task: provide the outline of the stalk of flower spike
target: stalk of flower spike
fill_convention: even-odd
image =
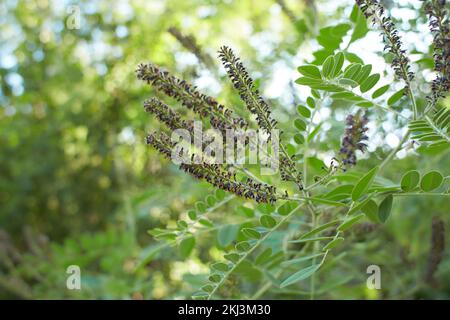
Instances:
[[[257,121],[260,128],[270,135],[272,129],[276,128],[276,121],[271,116],[271,111],[269,106],[259,93],[259,91],[255,88],[254,83],[239,58],[235,56],[234,52],[229,48],[225,46],[222,46],[219,51],[219,56],[234,86],[238,91],[242,100],[244,101],[249,111],[257,116]]]
[[[366,126],[368,122],[368,118],[359,111],[354,115],[348,115],[346,119],[346,127],[344,136],[342,140],[341,147],[339,154],[341,158],[343,164],[345,168],[356,165],[356,149],[365,152],[367,145],[365,141],[369,140],[366,134],[368,129]]]
[[[434,59],[435,65],[434,69],[437,73],[436,77],[431,84],[432,93],[427,97],[430,104],[429,109],[433,109],[439,99],[445,97],[450,89],[450,36],[448,16],[448,11],[445,0],[432,0],[430,1],[425,1],[424,6],[425,11],[429,17],[429,25],[433,38]]]
[[[219,164],[212,164],[205,162],[199,164],[193,163],[181,163],[179,168],[198,179],[206,181],[214,186],[223,190],[231,192],[239,196],[254,200],[258,202],[273,203],[277,200],[277,192],[276,187],[267,184],[256,182],[249,178],[248,177],[246,183],[236,181],[235,173],[226,166]],[[176,146],[170,140],[170,138],[164,133],[162,132],[157,135],[156,133],[149,134],[146,142],[166,157],[170,159],[172,154],[172,149]],[[195,157],[194,153],[192,156]]]
[[[291,22],[295,24],[298,20],[297,16],[293,13],[293,12],[286,4],[284,0],[275,0],[276,3],[281,7],[281,11],[286,15]]]
[[[410,69],[409,60],[405,53],[405,51],[402,46],[398,32],[391,18],[386,14],[383,6],[376,0],[356,0],[356,2],[367,19],[371,21],[374,25],[378,25],[382,32],[383,40],[385,44],[384,49],[393,54],[392,67],[397,77],[404,80],[407,86],[409,87],[411,82],[414,78],[414,73]]]
[[[156,98],[152,98],[145,101],[144,106],[145,111],[154,114],[159,120],[167,125],[167,127],[173,130],[180,129],[186,129],[193,132],[193,120],[182,120],[180,115],[164,103]]]
[[[168,31],[172,36],[178,40],[183,47],[195,55],[199,61],[203,63],[207,67],[211,68],[214,64],[213,59],[209,55],[204,52],[198,44],[194,36],[190,35],[186,35],[181,32],[178,28],[174,27],[169,27]]]
[[[197,89],[184,80],[172,76],[169,72],[160,70],[156,65],[150,64],[139,64],[136,72],[138,78],[152,85],[158,90],[182,103],[186,107],[192,110],[202,118],[207,118],[213,127],[223,132],[227,129],[235,130],[240,128],[245,129],[248,125],[241,117],[234,116],[233,112],[217,102],[215,99],[196,90]]]

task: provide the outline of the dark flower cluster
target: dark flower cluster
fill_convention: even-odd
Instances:
[[[367,147],[366,141],[368,140],[366,133],[368,129],[366,126],[368,122],[368,118],[360,112],[358,112],[354,115],[348,115],[346,119],[346,127],[344,136],[342,140],[341,148],[339,152],[344,167],[352,166],[356,165],[356,150],[365,151]]]
[[[181,119],[181,116],[164,103],[156,98],[152,98],[145,101],[144,106],[145,111],[154,114],[159,120],[167,125],[167,127],[173,130],[179,129],[183,128],[193,132],[193,121],[189,121]]]
[[[371,21],[374,25],[378,25],[382,31],[383,40],[385,44],[384,49],[393,54],[392,67],[397,77],[404,80],[408,88],[410,86],[410,82],[414,79],[414,73],[410,69],[409,60],[402,48],[402,44],[396,28],[392,20],[385,12],[384,7],[380,4],[378,0],[356,0],[356,2],[367,19]]]
[[[428,98],[428,99],[433,107],[439,99],[444,97],[450,89],[450,34],[448,16],[448,7],[445,0],[433,0],[431,1],[425,1],[424,7],[425,11],[429,17],[429,24],[432,35],[433,33],[433,38],[435,70],[438,73],[432,84],[432,93]]]
[[[282,153],[280,153],[280,175],[282,180],[284,181],[288,181],[295,182],[300,190],[303,190],[303,186],[301,182],[301,174],[297,169],[294,162],[286,154]]]
[[[213,164],[205,162],[199,163],[182,163],[179,168],[198,179],[206,181],[214,186],[223,190],[231,192],[239,196],[254,200],[258,202],[273,203],[277,200],[276,192],[276,187],[266,184],[256,182],[249,178],[248,177],[246,182],[238,182],[236,179],[235,173],[226,166],[219,164]],[[172,154],[172,150],[175,146],[170,140],[169,136],[162,132],[158,133],[160,134],[154,133],[147,135],[147,144],[150,145],[167,158],[170,159]],[[192,154],[192,158],[196,157],[197,155]]]
[[[241,197],[244,197],[249,199],[253,199],[258,202],[269,203],[273,203],[277,200],[276,193],[276,189],[274,186],[256,182],[249,178],[248,177],[245,183],[236,181],[235,174],[221,165],[215,164],[201,163],[203,164],[181,164],[180,168],[198,179],[205,180],[216,187],[233,193]]]
[[[271,111],[269,106],[259,93],[259,92],[255,87],[254,83],[247,71],[238,57],[236,57],[232,50],[226,46],[222,46],[219,51],[219,56],[234,86],[238,91],[242,100],[244,101],[249,111],[257,116],[257,121],[260,128],[270,135],[272,129],[274,129],[276,125],[276,121],[271,116]]]
[[[246,129],[247,123],[241,118],[233,115],[233,112],[217,102],[215,99],[196,90],[196,88],[184,80],[172,76],[169,72],[160,70],[157,66],[150,64],[139,64],[136,71],[138,79],[143,80],[152,85],[158,90],[164,93],[168,96],[174,98],[187,108],[192,110],[202,118],[208,118],[212,126],[222,132],[228,129]]]
[[[181,45],[196,56],[198,60],[208,67],[213,67],[214,63],[212,59],[209,55],[202,51],[201,47],[197,43],[195,37],[191,35],[186,35],[181,32],[178,28],[174,27],[170,27],[168,30],[169,33],[179,41]]]
[[[172,150],[174,146],[170,139],[166,134],[162,132],[158,133],[154,132],[154,133],[149,134],[146,139],[147,144],[150,145],[167,158],[171,158]]]

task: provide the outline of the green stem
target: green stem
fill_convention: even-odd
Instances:
[[[222,286],[225,281],[246,258],[265,240],[276,230],[283,224],[293,216],[303,205],[299,205],[280,220],[279,223],[270,230],[261,238],[257,241],[251,249],[244,253],[240,259],[234,264],[232,268],[225,273],[220,281],[209,294],[208,299],[209,300],[211,299],[218,289]]]

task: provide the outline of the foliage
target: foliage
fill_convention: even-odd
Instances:
[[[448,256],[448,164],[450,115],[448,92],[448,11],[441,1],[424,1],[422,8],[414,5],[399,8],[416,16],[408,22],[390,12],[399,9],[397,2],[387,9],[378,0],[333,4],[323,1],[229,1],[163,1],[125,1],[112,11],[108,1],[78,3],[83,15],[81,29],[70,29],[63,22],[68,13],[48,2],[5,2],[1,7],[5,14],[0,29],[8,48],[0,50],[1,103],[0,120],[2,152],[0,156],[0,298],[166,298],[223,299],[450,298],[450,260]],[[193,133],[195,119],[216,130],[255,128],[266,132],[266,143],[275,138],[271,130],[280,128],[280,173],[273,176],[260,175],[260,165],[215,165],[205,162],[175,166],[169,162],[173,147],[168,131],[183,128]],[[66,267],[74,264],[82,268],[82,291],[65,289]],[[380,265],[382,272],[382,290],[371,290],[366,287],[368,265]],[[423,41],[417,30],[429,24],[432,41],[424,47],[402,38],[406,32]],[[365,55],[364,44],[374,39],[372,29],[383,35],[373,55]],[[283,76],[273,77],[280,70],[296,73],[282,85]],[[202,156],[198,150],[188,156]]]

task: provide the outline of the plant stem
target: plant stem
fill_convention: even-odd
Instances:
[[[232,268],[225,273],[220,281],[216,285],[213,290],[209,294],[207,300],[210,300],[218,289],[222,286],[225,281],[234,271],[255,249],[286,221],[290,219],[303,205],[299,205],[294,209],[287,215],[282,218],[277,225],[270,230],[261,238],[257,241],[251,249],[244,253],[242,257],[234,264]]]

